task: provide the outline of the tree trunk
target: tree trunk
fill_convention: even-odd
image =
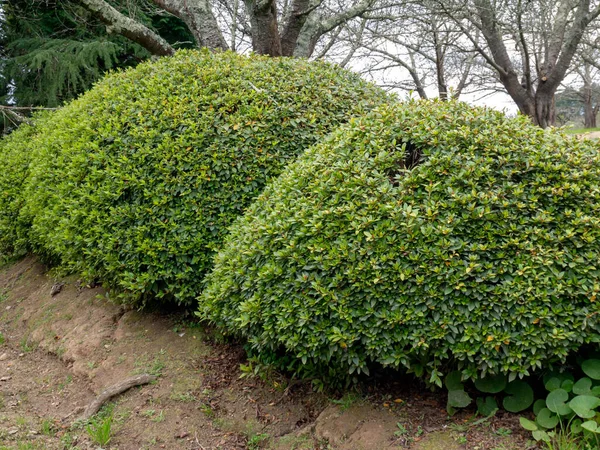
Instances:
[[[444,66],[444,56],[440,53],[436,47],[436,68],[437,82],[439,98],[443,101],[448,101],[448,87],[445,79]]]
[[[253,51],[259,54],[267,55],[277,57],[282,55],[281,41],[279,35],[278,28],[276,4],[276,0],[245,0],[246,8],[250,18],[252,37]]]
[[[584,117],[584,128],[592,128],[596,126],[591,123],[596,121],[593,118],[593,114],[592,95],[591,86],[584,82],[583,91]]]
[[[596,118],[598,105],[594,106],[594,98],[591,68],[590,64],[584,62],[584,72],[579,74],[582,76],[584,82],[582,90],[583,94],[582,98],[584,106],[584,128],[596,128]]]
[[[445,70],[444,66],[445,54],[444,50],[440,41],[436,23],[432,20],[432,32],[434,41],[435,51],[435,61],[437,81],[438,92],[439,98],[443,101],[448,101],[448,87],[445,78]]]
[[[539,92],[533,97],[529,96],[525,97],[512,97],[519,109],[520,113],[529,117],[535,125],[545,128],[555,125],[556,118],[554,94],[540,93]]]
[[[585,105],[584,127],[587,128],[596,128],[596,117],[597,113],[595,109],[590,105]]]
[[[293,56],[298,38],[303,27],[307,19],[310,2],[309,0],[294,0],[292,4],[291,11],[289,17],[281,35],[281,40],[282,54],[285,56]]]
[[[214,50],[227,50],[228,46],[219,28],[217,20],[213,14],[209,0],[151,0],[159,7],[181,19],[193,34],[199,47],[205,47]]]
[[[535,113],[534,122],[542,128],[546,128],[550,126],[554,126],[556,117],[555,108],[554,93],[549,94],[542,92],[541,93],[538,88],[535,99]]]

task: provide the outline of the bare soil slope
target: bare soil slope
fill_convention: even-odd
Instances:
[[[111,415],[110,442],[103,448],[120,449],[281,449],[380,450],[398,448],[430,449],[526,449],[527,434],[519,429],[517,416],[500,413],[494,418],[475,425],[469,410],[449,420],[444,410],[445,396],[422,391],[422,386],[403,380],[375,379],[361,387],[363,394],[347,394],[337,401],[313,392],[307,384],[292,383],[276,373],[264,379],[241,378],[240,364],[245,362],[243,350],[240,346],[216,342],[198,325],[177,315],[131,311],[111,303],[101,287],[81,286],[76,278],[53,279],[36,259],[30,257],[0,271],[0,449],[98,449],[84,423],[75,421],[86,406],[105,388],[136,374],[149,373],[158,377],[155,383],[131,389],[105,405],[95,420],[99,424]]]

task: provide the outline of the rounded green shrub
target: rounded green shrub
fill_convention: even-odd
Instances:
[[[201,291],[203,277],[232,220],[244,211],[269,179],[279,174],[286,164],[336,126],[386,100],[384,92],[353,74],[333,65],[293,59],[238,55],[230,52],[183,51],[172,57],[142,64],[131,70],[111,74],[79,99],[60,110],[39,131],[31,145],[34,160],[25,189],[26,202],[22,219],[31,223],[30,244],[34,251],[51,256],[65,267],[95,277],[121,292],[125,302],[160,298],[181,303],[191,303]]]
[[[0,173],[0,260],[4,257],[20,256],[27,252],[27,225],[20,220],[20,212],[24,204],[23,185],[28,175],[31,159],[31,150],[29,146],[30,139],[35,135],[35,126],[25,123],[12,133],[0,140],[0,159],[2,166]],[[39,115],[36,120],[44,120]]]
[[[453,102],[412,102],[380,108],[348,124],[309,150],[270,184],[242,218],[235,222],[216,260],[200,302],[200,315],[228,331],[245,337],[254,351],[273,356],[284,350],[309,367],[336,368],[342,373],[365,372],[371,362],[409,370],[439,385],[442,374],[455,367],[472,379],[485,374],[525,375],[545,364],[560,360],[583,344],[600,341],[600,278],[600,163],[596,147],[536,128],[525,118],[507,118],[501,113]]]

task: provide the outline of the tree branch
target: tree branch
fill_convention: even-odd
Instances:
[[[174,50],[167,41],[159,35],[142,24],[122,14],[104,0],[78,0],[82,5],[98,17],[101,21],[107,25],[107,31],[117,33],[141,45],[154,55],[161,56],[169,56],[174,54]]]
[[[296,41],[296,45],[292,56],[301,57],[309,57],[313,52],[316,42],[321,36],[348,21],[368,11],[376,0],[360,0],[358,3],[344,11],[327,18],[322,18],[314,11],[308,15]]]

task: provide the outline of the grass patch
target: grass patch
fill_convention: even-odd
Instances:
[[[569,128],[564,131],[568,134],[583,134],[598,131],[600,131],[600,127],[597,127],[593,128]]]
[[[261,433],[259,434],[255,434],[248,437],[247,446],[248,450],[258,450],[265,447],[264,446],[270,439],[270,435],[265,433]]]
[[[175,401],[187,403],[188,402],[193,402],[197,400],[193,393],[189,392],[185,392],[183,393],[173,393],[170,395],[170,399]]]
[[[30,343],[29,340],[28,336],[24,336],[21,340],[20,343],[21,352],[26,353],[33,351],[36,347],[34,343]]]
[[[101,419],[97,419],[92,421],[92,423],[88,424],[86,428],[88,434],[93,442],[99,445],[105,445],[109,443],[112,438],[112,424],[113,416],[109,415]]]
[[[138,356],[134,362],[134,375],[142,374],[143,373],[147,373],[156,377],[161,377],[163,370],[166,366],[166,363],[161,356],[157,356],[153,359],[150,359],[149,355],[145,353],[145,354]]]
[[[350,392],[344,395],[341,399],[335,400],[330,401],[339,406],[341,411],[344,411],[356,404],[358,404],[363,401],[362,397],[356,393]]]
[[[41,434],[42,434],[46,436],[53,436],[56,432],[56,426],[54,422],[48,419],[44,419],[41,424],[40,429]]]

